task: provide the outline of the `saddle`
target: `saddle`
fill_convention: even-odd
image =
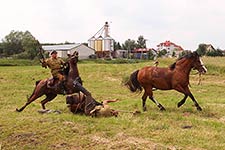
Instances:
[[[51,77],[53,78],[48,79],[47,82],[47,88],[57,91],[59,91],[63,94],[66,94],[66,88],[64,84],[65,81],[61,81],[57,78]]]

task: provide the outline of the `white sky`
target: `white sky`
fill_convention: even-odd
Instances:
[[[0,41],[13,30],[18,31],[30,31],[34,37],[38,39],[42,43],[52,42],[53,43],[59,43],[67,41],[79,43],[86,42],[90,38],[104,25],[105,21],[110,22],[110,35],[118,42],[122,43],[129,38],[132,39],[137,40],[138,36],[142,35],[148,40],[147,43],[148,48],[156,48],[156,45],[167,40],[169,40],[181,46],[185,49],[196,50],[200,43],[212,44],[216,48],[225,49],[225,0],[131,0],[48,0],[0,0]]]

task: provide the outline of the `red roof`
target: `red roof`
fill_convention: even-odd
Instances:
[[[174,47],[179,48],[177,49],[182,50],[184,49],[180,46],[175,44],[175,43],[168,41],[164,41],[166,42],[161,43],[158,45],[156,46],[158,47],[162,46],[167,47],[171,47],[169,46],[174,45]]]

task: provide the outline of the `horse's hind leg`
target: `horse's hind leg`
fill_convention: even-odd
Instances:
[[[142,97],[142,105],[143,111],[146,111],[147,110],[146,105],[146,103],[147,95],[145,91]]]
[[[26,106],[30,104],[31,103],[26,103],[24,106],[19,109],[17,107],[16,110],[18,112],[20,112],[24,110]]]
[[[26,107],[28,105],[35,100],[41,96],[43,95],[37,95],[33,93],[32,95],[28,100],[24,106],[20,108],[21,109],[16,108],[16,111],[19,112],[23,111]]]
[[[142,98],[143,101],[143,106],[145,106],[145,100],[146,100],[147,96],[149,96],[150,99],[160,108],[160,110],[165,110],[165,108],[158,101],[154,99],[153,95],[152,88],[150,87],[149,88],[145,88],[145,92]],[[143,97],[146,99],[143,99]],[[145,95],[146,97],[144,97]],[[144,108],[144,107],[143,107]]]
[[[54,99],[57,95],[58,94],[46,94],[46,98],[45,99],[41,101],[42,108],[45,109],[46,109],[45,106],[46,103]]]
[[[166,109],[156,100],[155,100],[153,96],[151,97],[149,96],[150,99],[159,107],[161,111],[165,111]]]

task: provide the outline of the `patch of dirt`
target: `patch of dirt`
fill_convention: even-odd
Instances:
[[[169,150],[177,150],[182,149],[174,146],[165,146],[161,144],[157,143],[154,142],[147,139],[136,137],[126,135],[122,132],[118,134],[113,138],[108,138],[95,135],[91,137],[90,137],[92,142],[93,142],[97,145],[103,145],[101,146],[105,148],[103,149],[121,149],[125,150],[132,149],[142,149],[150,150],[148,149],[160,150],[164,149]]]
[[[63,143],[56,144],[51,146],[51,149],[55,150],[62,149],[70,149],[71,146],[67,143],[63,142]]]
[[[111,77],[105,77],[105,80],[110,81],[119,81],[119,79]]]
[[[14,145],[15,143],[19,148],[20,144],[21,146],[28,145],[38,145],[39,143],[37,135],[34,133],[28,132],[30,133],[16,133],[11,135],[6,139],[6,143],[3,145],[7,144],[5,145],[9,144],[9,143]]]
[[[222,122],[225,123],[225,116],[222,117],[218,120]]]

